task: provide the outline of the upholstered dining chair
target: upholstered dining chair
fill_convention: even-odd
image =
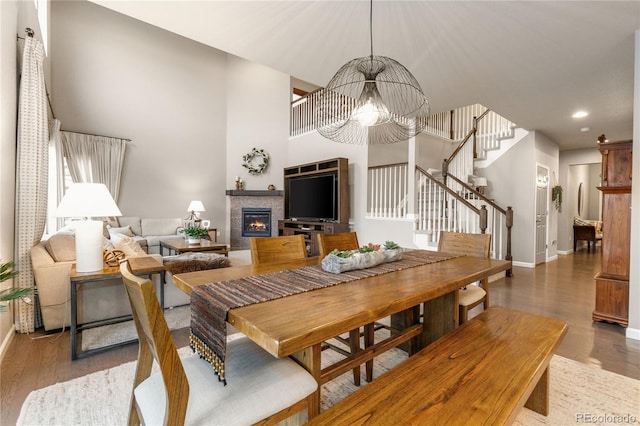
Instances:
[[[311,375],[290,358],[275,358],[244,336],[228,342],[226,361],[226,386],[220,381],[209,363],[196,354],[180,359],[151,281],[132,275],[126,261],[119,266],[130,303],[139,340],[139,350],[129,414],[129,425],[145,424],[149,425],[220,424],[273,424],[308,408],[310,395],[317,389],[317,383]],[[160,367],[160,372],[150,374],[154,359]]]
[[[491,238],[491,234],[481,234],[461,233],[441,231],[439,239],[438,251],[443,252],[460,255],[465,255],[486,258],[490,257]],[[486,309],[489,304],[489,290],[488,279],[484,279],[480,282],[480,286],[473,284],[465,286],[459,290],[459,324],[462,324],[468,320],[468,311],[483,302],[483,308]]]
[[[257,238],[250,238],[251,259],[253,264],[261,264],[271,262],[294,260],[306,258],[307,254],[306,244],[302,233],[297,235]]]

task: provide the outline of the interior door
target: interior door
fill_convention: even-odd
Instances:
[[[547,231],[548,209],[548,194],[549,170],[545,167],[537,164],[536,207],[536,227],[535,231],[536,235],[535,254],[535,265],[546,262],[547,248]]]

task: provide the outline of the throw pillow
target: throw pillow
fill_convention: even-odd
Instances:
[[[163,262],[166,270],[174,274],[211,269],[222,268],[230,266],[230,262],[228,258],[222,255],[211,253],[186,253],[175,256],[168,256],[163,258]]]
[[[112,238],[114,234],[120,234],[125,235],[131,237],[135,236],[130,227],[131,226],[117,227],[112,227],[108,225],[107,228],[111,239]]]
[[[115,248],[116,249],[121,250],[125,253],[126,257],[146,256],[147,254],[138,244],[134,239],[127,235],[114,233],[111,237],[111,240]]]
[[[76,257],[75,248],[75,238],[73,235],[65,233],[56,233],[50,237],[45,243],[45,247],[49,254],[55,262],[74,261]]]
[[[574,224],[580,226],[592,226],[592,223],[589,222],[583,219],[578,217],[574,217]]]

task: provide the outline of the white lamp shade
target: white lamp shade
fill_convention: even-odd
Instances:
[[[204,206],[202,202],[198,200],[195,200],[190,202],[187,212],[202,212],[206,211]]]
[[[486,187],[487,185],[487,181],[485,177],[475,177],[473,180],[474,186],[479,187]]]
[[[58,207],[55,215],[58,217],[100,217],[121,216],[122,214],[116,204],[107,188],[104,184],[90,183],[76,183],[68,189]]]
[[[85,183],[76,183],[69,188],[58,207],[56,213],[56,217],[80,217],[85,218],[118,216],[122,215],[105,184]],[[75,239],[76,245],[76,272],[91,272],[103,270],[103,222],[95,220],[81,220],[76,225]]]

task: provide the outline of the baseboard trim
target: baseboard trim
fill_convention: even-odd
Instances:
[[[628,327],[626,330],[626,338],[634,340],[640,340],[640,329],[630,328]]]
[[[13,323],[11,327],[3,340],[2,344],[0,347],[0,363],[2,362],[10,344],[12,341],[15,335],[15,326]]]
[[[570,249],[568,250],[563,250],[565,251],[558,250],[557,253],[561,255],[568,255],[574,252],[572,251],[574,250]]]
[[[535,268],[536,265],[533,263],[526,262],[512,261],[512,266],[515,266],[529,268]]]

